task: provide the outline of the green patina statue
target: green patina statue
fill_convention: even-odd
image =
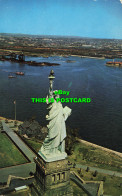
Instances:
[[[49,111],[49,115],[46,115],[46,119],[50,122],[49,123],[47,126],[48,130],[48,134],[44,141],[44,142],[40,150],[39,149],[39,154],[42,156],[45,161],[50,162],[58,160],[64,159],[68,156],[67,155],[65,151],[65,145],[66,129],[65,122],[68,117],[71,113],[71,109],[68,107],[67,106],[63,108],[61,102],[57,102],[56,99],[59,98],[59,95],[56,95],[54,90],[53,92],[53,84],[54,74],[53,70],[52,70],[49,76],[50,82],[49,94],[49,98],[54,98],[54,102],[53,103],[49,103],[48,100],[49,100],[47,95],[47,104],[49,104],[49,108],[48,106]]]

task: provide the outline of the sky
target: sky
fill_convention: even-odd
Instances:
[[[20,33],[24,34],[47,35],[51,35],[72,36],[76,36],[96,38],[107,38],[122,39],[122,0],[0,0],[0,33]]]

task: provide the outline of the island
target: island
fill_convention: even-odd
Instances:
[[[25,58],[24,54],[17,55],[16,53],[12,53],[10,54],[5,56],[3,55],[1,56],[0,61],[8,61],[24,64],[26,64],[30,66],[56,66],[61,64],[58,63],[54,63],[46,62],[42,62],[30,61],[26,61]]]

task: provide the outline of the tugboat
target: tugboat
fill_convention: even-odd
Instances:
[[[111,61],[106,62],[107,67],[108,66],[121,67],[122,67],[122,61],[116,62],[118,61],[115,62],[113,58],[113,62]]]
[[[107,64],[105,65],[109,66],[122,67],[122,62],[115,62],[109,61],[105,63]]]
[[[22,75],[20,76],[24,75],[24,72],[15,72],[16,75]]]

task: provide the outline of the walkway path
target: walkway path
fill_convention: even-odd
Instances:
[[[26,156],[26,158],[27,156],[29,160],[33,162],[33,158],[37,156],[33,153],[35,152],[32,152],[28,146],[24,143],[14,131],[8,127],[4,121],[2,121],[3,129],[6,133],[11,139],[14,143],[15,142],[19,149],[21,149],[21,150]]]
[[[90,180],[88,184],[87,181],[82,182],[84,181],[81,179],[80,178],[75,172],[70,172],[70,179],[74,181],[78,186],[84,190],[84,192],[88,194],[89,195],[98,195],[98,192],[100,196],[101,195],[100,192],[103,193],[103,190],[99,190],[101,182],[99,181],[93,183],[93,181],[90,182]]]
[[[0,169],[0,182],[7,182],[8,176],[11,175],[17,176],[20,177],[29,177],[29,173],[32,172],[34,173],[36,168],[36,166],[34,162],[32,163],[28,163],[20,165],[9,167],[4,168]]]
[[[75,168],[76,167],[77,168],[81,168],[86,170],[87,168],[88,167],[89,167],[90,171],[96,171],[97,169],[98,173],[108,174],[109,175],[114,175],[118,177],[122,177],[122,173],[120,172],[113,171],[104,169],[102,169],[94,167],[82,165],[80,164],[76,164]]]

